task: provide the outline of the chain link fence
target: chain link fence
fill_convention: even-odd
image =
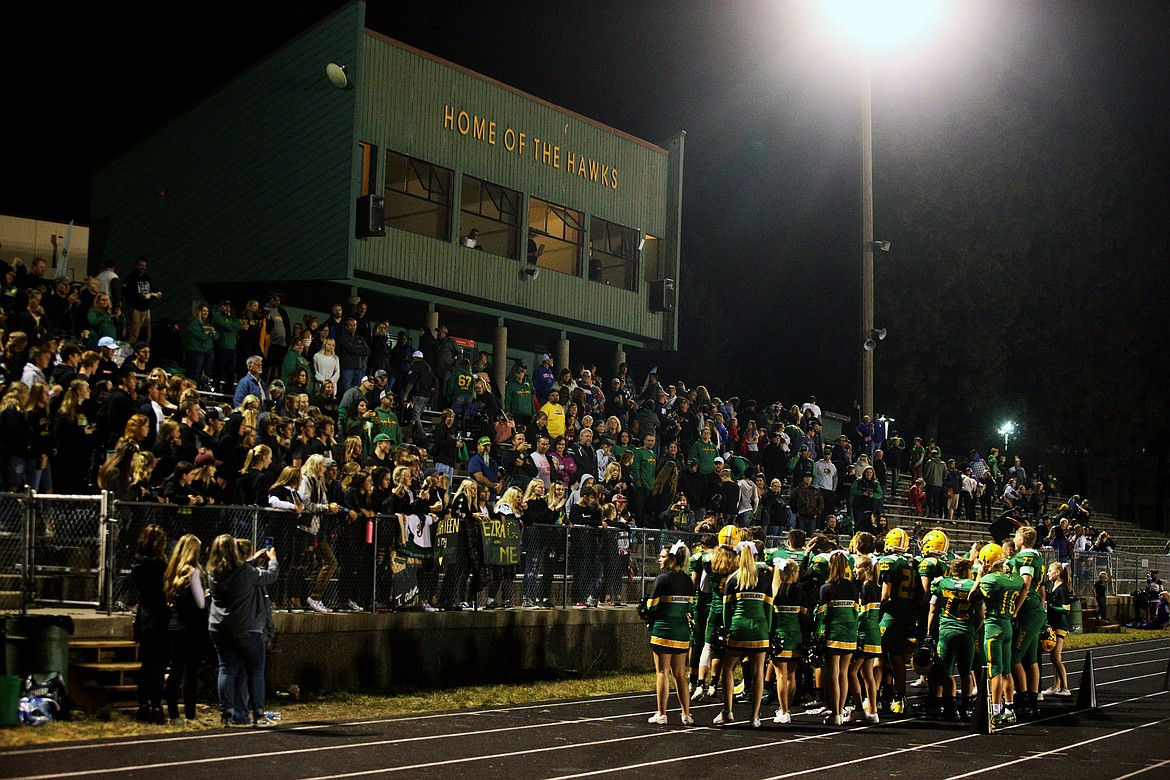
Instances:
[[[24,606],[23,595],[29,586],[25,581],[28,570],[28,552],[27,543],[30,538],[25,525],[28,515],[24,496],[18,494],[4,493],[0,495],[0,609],[15,609]]]

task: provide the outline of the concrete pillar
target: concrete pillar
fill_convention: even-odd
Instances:
[[[621,364],[627,362],[627,355],[624,349],[624,344],[619,342],[616,346],[616,349],[614,355],[613,370],[611,378],[619,375],[620,367]]]
[[[558,372],[564,368],[570,368],[569,340],[565,331],[561,331],[555,347],[555,362],[554,369]]]
[[[432,333],[436,333],[439,326],[439,314],[434,308],[430,308],[427,313],[426,318],[426,326]]]
[[[497,324],[493,346],[493,354],[492,375],[496,390],[503,396],[506,384],[508,371],[507,370],[508,328],[500,319]]]

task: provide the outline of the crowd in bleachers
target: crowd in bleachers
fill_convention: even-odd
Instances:
[[[335,551],[367,544],[364,520],[381,513],[430,518],[413,544],[426,555],[435,545],[433,526],[456,510],[458,480],[465,472],[475,489],[465,497],[467,525],[511,511],[521,525],[691,529],[728,522],[779,536],[794,527],[833,535],[886,530],[885,505],[909,476],[908,504],[925,519],[993,522],[993,507],[1002,522],[1037,524],[1041,538],[1063,554],[1113,542],[1090,531],[1088,502],[1074,497],[1049,519],[1048,499],[1055,482],[1042,465],[1031,474],[1017,455],[1011,463],[996,449],[945,461],[936,441],[904,438],[867,417],[834,440],[827,440],[815,396],[795,406],[714,394],[704,387],[661,383],[655,371],[636,376],[625,363],[609,378],[596,366],[557,367],[547,353],[532,366],[513,364],[503,387],[494,386],[489,353],[465,354],[445,326],[394,333],[362,303],[331,305],[329,317],[293,321],[277,292],[236,307],[229,301],[194,306],[190,320],[166,327],[152,322],[151,310],[162,295],[142,257],[120,277],[113,263],[81,284],[50,278],[44,260],[6,265],[1,296],[5,348],[0,406],[0,462],[4,489],[81,495],[106,488],[117,501],[207,506],[262,506],[315,516],[301,534],[276,534],[315,559],[308,592],[288,594],[284,604],[325,610],[323,588],[339,570]],[[600,573],[597,586],[579,595],[583,604],[605,599]],[[543,598],[527,577],[522,602],[539,603]],[[424,606],[445,606],[442,599],[423,583]],[[356,608],[356,600],[345,587],[335,606]],[[391,546],[408,544],[405,528]]]

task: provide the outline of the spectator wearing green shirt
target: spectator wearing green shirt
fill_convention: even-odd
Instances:
[[[653,489],[656,476],[655,433],[646,433],[643,439],[643,446],[636,448],[633,452],[634,458],[631,467],[631,475],[633,483],[634,517],[638,525],[644,525],[643,512],[647,498]]]
[[[211,324],[219,336],[215,346],[212,373],[213,381],[222,386],[229,382],[234,382],[234,374],[236,362],[237,332],[243,328],[243,322],[232,314],[231,301],[225,300],[220,302],[211,319]]]
[[[514,370],[513,374],[506,383],[504,403],[504,411],[519,425],[527,426],[535,412],[534,399],[534,389],[532,383],[527,377],[527,367],[523,364],[518,364]]]
[[[704,426],[699,433],[699,439],[693,443],[688,454],[688,458],[697,460],[699,465],[699,473],[706,475],[714,472],[714,460],[719,454],[718,446],[712,440],[711,428]]]
[[[395,400],[393,393],[389,391],[383,391],[379,406],[375,410],[377,416],[373,426],[378,435],[386,435],[394,446],[400,446],[403,442],[401,428],[399,420],[394,410]]]
[[[291,375],[298,369],[304,369],[308,375],[312,375],[312,366],[310,362],[305,356],[306,345],[303,339],[298,338],[291,343],[282,363],[281,377],[287,386],[290,382]]]
[[[101,338],[106,337],[117,339],[118,332],[125,327],[126,320],[120,309],[112,309],[109,293],[99,292],[95,297],[93,304],[87,314],[87,318],[89,325],[89,341],[96,345]]]
[[[187,355],[187,377],[196,381],[202,383],[212,368],[214,346],[220,336],[210,321],[210,310],[208,304],[198,304],[193,311],[193,315],[183,332],[183,342]]]

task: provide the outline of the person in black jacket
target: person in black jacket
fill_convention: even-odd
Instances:
[[[208,562],[211,604],[209,620],[209,632],[219,657],[218,688],[221,716],[224,725],[248,725],[247,721],[238,717],[236,679],[242,667],[247,673],[249,701],[252,711],[251,726],[262,727],[274,725],[265,716],[265,654],[264,633],[269,615],[265,589],[276,581],[278,570],[275,548],[262,548],[247,561],[242,560],[234,538],[228,534],[217,536],[212,545]],[[254,565],[265,560],[269,563],[267,569],[261,569]]]
[[[169,717],[172,725],[183,725],[196,719],[197,689],[198,673],[208,645],[207,575],[200,565],[201,543],[197,536],[187,534],[179,539],[167,565],[163,583],[167,605],[170,611],[169,635],[170,655],[170,671],[166,683],[166,697]],[[182,689],[185,721],[179,714],[177,703]]]
[[[161,527],[152,523],[144,528],[138,538],[135,558],[131,570],[131,578],[137,592],[138,604],[134,625],[135,638],[139,645],[139,657],[142,667],[137,679],[138,720],[144,722],[165,723],[162,709],[164,681],[168,655],[168,635],[170,615],[164,591],[164,575],[167,565],[165,552],[167,537]]]

